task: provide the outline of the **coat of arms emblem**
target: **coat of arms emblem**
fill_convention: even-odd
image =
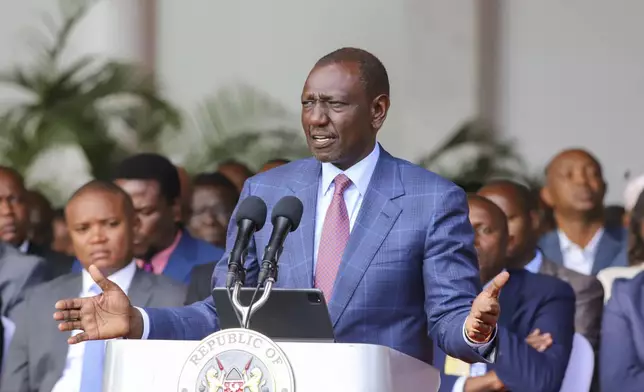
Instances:
[[[290,364],[281,349],[267,337],[254,331],[243,329],[229,329],[214,333],[201,341],[198,347],[191,353],[182,370],[179,383],[178,392],[294,392],[294,379]]]

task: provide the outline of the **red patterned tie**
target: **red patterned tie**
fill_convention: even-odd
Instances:
[[[327,304],[331,299],[335,281],[345,248],[348,242],[350,231],[350,223],[346,206],[343,196],[344,191],[351,185],[351,180],[343,174],[339,174],[334,180],[335,187],[332,201],[326,213],[319,246],[315,277],[315,287],[320,289],[324,294]]]

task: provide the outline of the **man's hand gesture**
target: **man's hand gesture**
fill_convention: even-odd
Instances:
[[[502,287],[506,284],[509,279],[509,273],[505,271],[497,275],[491,282],[476,298],[472,305],[471,311],[466,320],[465,325],[465,331],[467,336],[472,342],[479,343],[487,343],[492,336],[499,318],[500,312],[500,307],[498,298]]]
[[[65,331],[82,330],[82,332],[69,338],[68,343],[73,344],[89,340],[102,340],[122,337],[133,338],[140,338],[142,334],[142,321],[140,313],[131,305],[128,297],[116,284],[105,278],[96,266],[92,265],[88,270],[92,278],[103,292],[97,296],[82,298],[60,300],[54,305],[57,310],[54,314],[54,319],[60,321],[58,330]]]

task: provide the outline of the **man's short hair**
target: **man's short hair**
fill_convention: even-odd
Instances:
[[[161,195],[170,204],[174,204],[180,196],[181,186],[178,171],[175,165],[166,158],[160,155],[151,153],[142,153],[130,157],[121,162],[114,171],[113,180],[121,179],[130,180],[149,180],[156,181],[159,185]]]
[[[68,205],[78,198],[87,193],[94,192],[102,192],[118,196],[123,199],[124,207],[127,214],[133,216],[135,212],[134,206],[131,197],[122,188],[111,182],[100,180],[91,180],[82,186],[73,193],[69,199],[66,205]]]
[[[211,172],[207,173],[201,173],[195,176],[193,180],[193,187],[202,186],[206,186],[219,187],[227,189],[238,195],[238,190],[232,181],[222,174],[218,172]]]
[[[360,79],[366,93],[368,99],[373,99],[382,94],[390,95],[390,87],[388,75],[386,69],[380,60],[373,54],[365,50],[357,48],[345,47],[328,54],[318,60],[315,67],[318,67],[331,64],[344,63],[356,63],[359,67],[361,76]]]
[[[498,179],[487,182],[484,187],[501,186],[506,186],[511,188],[515,190],[518,194],[520,200],[523,204],[519,206],[527,211],[535,211],[539,209],[539,204],[534,191],[530,189],[526,186],[518,182],[512,180],[506,179]]]
[[[224,161],[223,161],[218,164],[218,168],[220,168],[226,166],[235,166],[243,170],[245,174],[249,177],[251,177],[255,175],[255,173],[246,165],[234,159],[229,159]]]
[[[26,190],[24,179],[24,178],[18,171],[11,167],[7,166],[0,165],[0,172],[5,172],[14,178],[21,188]]]

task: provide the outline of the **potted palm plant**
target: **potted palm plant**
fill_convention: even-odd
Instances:
[[[79,147],[88,163],[90,173],[93,177],[102,178],[107,176],[114,162],[132,151],[157,150],[159,137],[167,130],[177,129],[180,124],[179,112],[158,93],[152,76],[137,65],[88,55],[65,62],[61,61],[72,32],[94,2],[90,1],[60,2],[60,7],[62,22],[48,42],[43,43],[43,48],[32,65],[17,66],[12,70],[0,73],[0,84],[21,91],[27,99],[11,105],[0,113],[0,158],[3,163],[25,173],[46,150],[63,145],[74,145]]]
[[[513,141],[500,137],[489,124],[478,120],[473,120],[466,122],[461,126],[440,145],[419,161],[420,165],[441,175],[464,187],[468,191],[473,191],[480,185],[493,179],[502,178],[516,180],[532,187],[538,185],[538,180],[530,174],[524,161],[516,151]]]

